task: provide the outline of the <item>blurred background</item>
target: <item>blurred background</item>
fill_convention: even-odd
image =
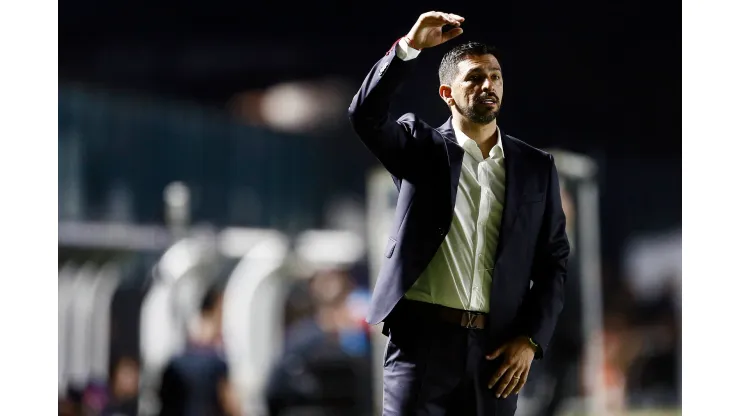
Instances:
[[[419,68],[393,104],[394,116],[411,110],[433,125],[441,125],[450,114],[437,95],[437,67],[444,52],[460,41],[477,39],[502,49],[506,88],[500,124],[505,132],[556,154],[573,251],[565,308],[548,357],[535,365],[517,414],[543,415],[681,414],[681,237],[680,22],[665,11],[679,8],[665,1],[596,1],[400,2],[247,3],[224,0],[179,3],[67,1],[59,9],[59,351],[59,415],[377,415],[381,363],[385,339],[363,320],[396,198],[394,184],[350,128],[346,114],[351,99],[369,69],[424,11],[441,10],[465,16],[464,35],[447,45],[421,53]]]

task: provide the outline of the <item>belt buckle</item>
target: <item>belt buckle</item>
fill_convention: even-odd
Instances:
[[[468,311],[464,311],[463,313],[461,325],[467,329],[479,329],[478,325],[476,323],[476,318],[478,314]]]

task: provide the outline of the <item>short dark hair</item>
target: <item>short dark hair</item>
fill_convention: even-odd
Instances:
[[[214,311],[218,301],[223,296],[224,290],[223,286],[220,282],[210,285],[204,294],[201,300],[200,309],[200,314],[205,314],[210,313]]]
[[[458,64],[467,57],[491,54],[499,60],[499,52],[494,46],[472,41],[457,46],[446,53],[442,59],[439,68],[439,76],[440,84],[451,84],[458,71]]]

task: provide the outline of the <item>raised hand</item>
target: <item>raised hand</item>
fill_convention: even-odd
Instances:
[[[410,41],[410,46],[416,49],[422,49],[436,46],[462,34],[463,30],[460,26],[465,19],[458,15],[432,11],[420,15],[415,24],[407,36]],[[443,32],[443,27],[447,25],[454,26],[450,31]]]

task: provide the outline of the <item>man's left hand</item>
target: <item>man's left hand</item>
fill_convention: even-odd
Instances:
[[[503,345],[491,354],[486,356],[486,360],[493,360],[499,357],[503,357],[504,361],[492,378],[488,385],[489,390],[499,383],[496,395],[499,398],[506,398],[510,393],[518,394],[526,382],[535,353],[535,347],[532,345],[527,337],[517,337]]]

